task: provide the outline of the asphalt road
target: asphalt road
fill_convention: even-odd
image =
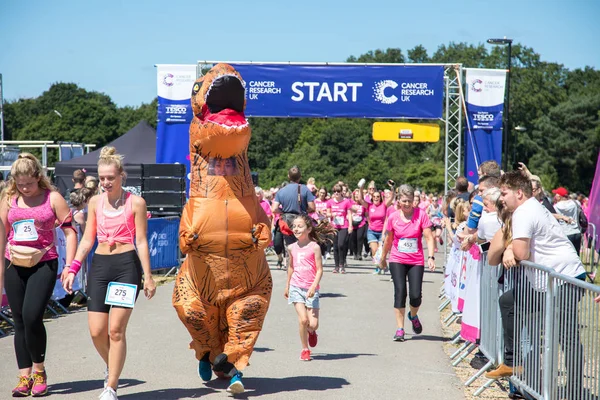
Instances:
[[[283,296],[286,272],[275,268],[274,258],[270,257],[274,286],[270,309],[249,366],[244,372],[245,393],[239,398],[290,399],[305,399],[314,396],[319,399],[464,399],[462,387],[442,349],[443,339],[440,326],[437,295],[442,279],[440,264],[436,273],[425,272],[422,307],[419,314],[424,327],[422,335],[408,335],[405,343],[392,342],[395,329],[393,309],[393,288],[388,276],[373,275],[370,263],[350,260],[347,275],[332,274],[330,264],[326,266],[321,288],[321,313],[318,345],[313,351],[313,362],[299,362],[300,349],[296,313]],[[162,400],[203,398],[214,399],[230,396],[225,392],[228,381],[216,380],[204,384],[197,375],[197,364],[192,351],[188,349],[189,336],[171,305],[172,282],[158,288],[155,298],[149,301],[140,296],[128,328],[128,356],[118,390],[119,400],[158,399]],[[58,399],[96,399],[102,388],[104,367],[92,344],[88,331],[86,312],[82,310],[47,321],[48,345],[46,364],[50,387],[50,397]],[[10,391],[16,383],[17,370],[13,347],[13,336],[0,338],[0,399],[10,398]]]

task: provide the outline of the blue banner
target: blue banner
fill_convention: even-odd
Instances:
[[[189,126],[193,117],[193,113],[191,105],[191,92],[196,76],[196,65],[157,65],[157,84],[158,104],[157,115],[158,119],[157,128],[156,163],[178,163],[186,165],[186,169],[190,172],[189,157]],[[189,178],[187,181],[189,189]]]
[[[506,74],[506,70],[470,69],[466,69],[467,96],[466,97],[467,123],[465,127],[465,144],[466,148],[465,175],[467,179],[475,184],[478,182],[478,166],[485,161],[494,160],[501,165],[502,157],[502,140],[504,93]]]
[[[162,269],[174,267],[179,265],[179,237],[178,233],[180,219],[152,218],[148,220],[148,230],[147,234],[151,265],[151,269]]]
[[[232,64],[240,73],[245,82],[247,105],[245,115],[257,117],[318,117],[438,119],[442,117],[444,71],[443,66],[436,66],[326,65],[247,64]]]

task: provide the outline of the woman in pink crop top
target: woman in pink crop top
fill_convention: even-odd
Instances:
[[[119,377],[125,361],[126,349],[125,337],[127,324],[133,310],[133,306],[142,286],[142,269],[144,277],[143,288],[148,300],[154,296],[156,288],[151,272],[149,251],[147,239],[147,209],[144,199],[124,191],[122,185],[125,174],[122,163],[122,156],[118,155],[114,147],[104,147],[101,152],[98,164],[98,174],[103,193],[92,198],[88,206],[88,218],[85,231],[64,287],[69,293],[72,287],[73,279],[97,238],[98,246],[93,257],[88,280],[88,321],[91,337],[98,352],[107,365],[105,376],[105,388],[100,396],[100,400],[115,400]],[[104,303],[109,289],[114,301],[109,304]],[[137,290],[131,292],[134,284]],[[123,301],[122,305],[114,304]]]
[[[30,396],[44,396],[47,392],[47,379],[44,366],[47,340],[43,320],[44,311],[53,292],[56,283],[58,271],[58,255],[55,248],[54,235],[57,224],[63,228],[66,240],[66,265],[70,263],[74,256],[77,244],[76,232],[72,229],[70,210],[64,198],[54,190],[39,161],[30,153],[21,153],[11,167],[11,178],[8,183],[6,194],[0,208],[1,230],[0,251],[4,250],[8,233],[8,243],[0,270],[0,294],[4,285],[15,324],[15,335],[14,346],[20,375],[18,384],[13,390],[13,396],[17,397]],[[40,262],[31,267],[26,267],[14,257],[14,252],[19,249],[11,246],[24,246],[38,250],[41,255]],[[68,275],[68,265],[64,267],[63,279]]]

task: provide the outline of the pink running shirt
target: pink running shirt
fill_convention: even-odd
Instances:
[[[290,281],[290,285],[304,289],[310,289],[315,280],[317,271],[315,255],[315,248],[319,246],[316,242],[310,242],[306,247],[300,247],[297,242],[289,246],[288,247],[290,253],[293,258],[293,272]],[[319,290],[320,286],[315,289]]]
[[[327,208],[328,201],[326,200],[321,200],[317,198],[314,200],[315,208],[315,212],[311,214],[311,216],[314,220],[319,221],[319,220],[325,218],[318,212],[321,211],[325,211]]]
[[[273,213],[272,212],[270,203],[267,200],[263,199],[260,203],[261,206],[265,212],[268,218],[271,218]]]
[[[345,199],[339,202],[336,202],[335,199],[330,199],[327,204],[327,208],[331,209],[332,217],[332,222],[333,226],[337,229],[344,229],[348,228],[348,222],[347,213],[351,206],[351,200]]]
[[[354,201],[353,200],[350,206],[355,207],[356,211],[352,211],[352,215],[353,225],[354,225],[358,222],[360,222],[357,228],[361,228],[366,224],[366,220],[365,216],[367,209],[359,203]]]
[[[398,210],[395,206],[396,205],[391,205],[393,206],[388,207],[386,211],[386,217],[388,220],[390,216]]]
[[[401,217],[401,212],[394,213],[390,216],[386,227],[388,232],[393,232],[393,243],[389,262],[401,263],[411,265],[419,265],[424,266],[424,257],[422,241],[423,230],[432,226],[431,222],[426,213],[419,208],[414,208],[413,215],[410,222],[404,222]]]
[[[386,212],[387,208],[385,204],[381,201],[379,205],[370,204],[368,208],[369,216],[369,230],[376,232],[382,232],[384,227],[384,223],[386,216]]]

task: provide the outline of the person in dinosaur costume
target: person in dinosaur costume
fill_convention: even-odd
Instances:
[[[206,382],[212,378],[211,367],[219,377],[232,377],[227,391],[236,394],[244,391],[240,373],[247,365],[260,332],[269,306],[272,289],[272,279],[264,251],[271,241],[270,223],[256,196],[249,166],[247,151],[251,130],[243,112],[245,107],[245,91],[240,74],[229,64],[217,64],[207,74],[196,81],[192,91],[192,107],[195,115],[190,127],[190,150],[191,174],[190,197],[182,213],[179,235],[180,249],[187,256],[177,276],[172,300],[179,317],[192,337],[190,348],[194,350],[199,361],[198,373]]]

